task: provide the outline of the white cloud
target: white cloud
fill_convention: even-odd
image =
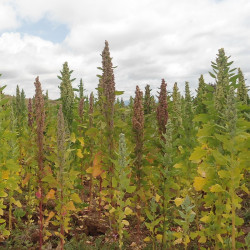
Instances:
[[[28,96],[33,96],[33,80],[39,74],[45,90],[48,87],[51,97],[56,98],[59,94],[57,77],[64,61],[68,61],[70,68],[75,70],[74,76],[79,79],[73,84],[77,85],[81,76],[84,80],[86,88],[91,91],[97,86],[98,81],[96,74],[100,73],[96,68],[101,65],[101,52],[104,46],[104,40],[109,40],[113,65],[118,65],[115,74],[117,89],[126,91],[126,96],[133,95],[136,83],[142,87],[150,83],[155,93],[161,82],[161,78],[165,78],[171,91],[173,83],[177,81],[181,90],[184,90],[184,82],[189,80],[193,93],[197,85],[200,74],[205,74],[207,81],[211,81],[207,73],[210,68],[210,61],[215,59],[218,49],[224,46],[227,55],[231,55],[236,67],[241,67],[247,78],[250,78],[250,70],[248,66],[250,57],[250,35],[248,31],[250,24],[250,0],[226,0],[222,1],[208,0],[185,0],[173,1],[159,0],[155,1],[151,0],[126,1],[118,0],[105,1],[101,0],[84,1],[48,0],[11,0],[12,5],[8,8],[16,10],[15,16],[9,18],[13,21],[16,17],[34,22],[45,17],[68,26],[70,31],[63,43],[57,44],[29,35],[21,36],[16,33],[4,33],[0,38],[0,53],[1,57],[0,70],[4,77],[3,81],[8,84],[7,90],[13,94],[15,85],[18,84],[26,90]]]
[[[0,0],[0,32],[7,29],[14,28],[18,27],[19,23],[17,19],[16,14],[12,6],[8,5],[8,1],[4,0]]]

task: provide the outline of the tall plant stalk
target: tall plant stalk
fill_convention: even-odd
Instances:
[[[137,191],[139,192],[141,191],[142,173],[142,167],[143,151],[144,129],[144,120],[143,99],[143,94],[140,90],[138,86],[136,86],[135,99],[134,98],[133,119],[132,118],[133,125],[133,129],[135,137],[135,143],[136,143],[134,151],[135,155],[135,159],[134,163],[135,167],[135,173],[137,185]],[[141,209],[141,205],[140,207],[141,201],[139,193],[138,196],[138,206],[137,213],[138,221],[137,226],[138,234],[140,231],[140,225]]]
[[[60,191],[60,227],[61,235],[60,239],[61,243],[61,249],[65,248],[64,247],[64,217],[63,213],[64,197],[64,192],[63,194],[64,186],[64,176],[65,156],[65,132],[64,119],[62,110],[62,106],[61,104],[58,113],[57,122],[57,144],[58,150],[57,154],[59,165],[59,171]]]
[[[44,163],[43,164],[44,158],[44,141],[45,119],[44,98],[43,96],[41,87],[41,83],[39,82],[39,78],[38,76],[35,80],[35,86],[36,90],[35,97],[36,113],[36,117],[37,131],[36,129],[37,137],[37,145],[38,149],[37,158],[39,171],[38,174],[38,191],[36,196],[38,197],[39,201],[39,219],[40,223],[39,236],[39,246],[40,250],[42,249],[43,241],[43,188],[42,183]]]

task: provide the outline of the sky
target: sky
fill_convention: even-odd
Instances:
[[[233,67],[242,69],[248,86],[249,85],[250,73],[250,0],[121,0],[0,0],[0,71],[2,75],[0,79],[0,85],[7,85],[5,93],[11,95],[15,94],[16,85],[24,89],[27,97],[32,97],[35,91],[34,84],[35,77],[39,76],[44,92],[48,90],[50,99],[57,99],[61,93],[58,88],[60,81],[57,77],[62,69],[63,62],[67,61],[70,69],[74,71],[71,78],[77,78],[73,83],[74,87],[78,87],[81,77],[87,94],[96,89],[99,80],[96,75],[102,73],[96,68],[101,66],[101,55],[106,39],[109,43],[111,56],[113,57],[113,65],[118,67],[114,70],[116,89],[125,91],[123,96],[125,100],[134,95],[136,84],[142,89],[149,83],[151,87],[153,94],[157,94],[163,77],[167,83],[167,88],[170,93],[176,81],[180,90],[184,91],[185,81],[189,81],[192,94],[194,97],[198,84],[198,79],[202,73],[207,83],[213,82],[208,73],[211,69],[211,61],[215,61],[218,49],[224,48],[226,53],[234,62]]]

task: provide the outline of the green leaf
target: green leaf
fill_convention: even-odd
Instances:
[[[244,219],[240,218],[241,217],[236,216],[235,220],[235,224],[236,226],[240,226],[244,224]]]
[[[151,214],[146,208],[145,212],[147,216],[150,221],[153,221],[154,219],[153,215],[151,215]]]
[[[226,165],[227,163],[227,161],[225,157],[217,150],[213,150],[212,153],[213,156],[217,164],[222,165]]]
[[[230,172],[229,172],[225,170],[221,170],[217,172],[219,173],[217,174],[221,177],[220,178],[224,179],[222,178],[228,178],[226,179],[230,178]]]
[[[78,194],[74,193],[70,195],[72,196],[70,197],[72,201],[74,201],[76,203],[82,203],[82,201],[79,196]]]
[[[197,122],[201,122],[200,121],[205,123],[209,121],[210,119],[208,115],[206,114],[199,114],[194,117],[193,121]]]
[[[216,77],[213,73],[209,72],[209,73],[212,78],[216,78]]]
[[[2,190],[0,190],[0,197],[2,197],[3,198],[8,196],[8,194]]]
[[[238,78],[238,75],[236,75],[232,77],[229,79],[229,81],[234,83],[234,81],[235,83]]]
[[[200,147],[196,147],[194,150],[194,151],[189,158],[189,160],[190,160],[195,163],[199,163],[202,159],[205,155],[206,157],[207,151],[203,149]]]
[[[113,177],[112,180],[112,187],[115,188],[117,187],[117,179]]]
[[[134,192],[135,192],[136,188],[136,186],[128,186],[126,189],[127,193],[131,193],[130,194]]]
[[[98,134],[99,130],[97,128],[91,127],[93,128],[88,129],[85,134],[87,136],[92,137],[90,138],[95,138]]]
[[[115,95],[118,96],[123,94],[125,92],[123,91],[115,91]]]

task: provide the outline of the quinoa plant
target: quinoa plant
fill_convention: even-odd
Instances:
[[[62,106],[61,104],[58,112],[57,123],[57,155],[59,167],[59,178],[60,186],[58,191],[60,192],[59,196],[60,202],[60,209],[59,213],[60,219],[60,231],[61,249],[63,249],[64,243],[64,217],[65,215],[63,210],[64,202],[64,186],[65,156],[65,150],[66,152],[65,145],[65,132],[64,119],[62,110]]]
[[[158,99],[159,99],[158,103],[157,112],[157,117],[159,132],[160,135],[163,139],[162,135],[166,133],[166,126],[168,118],[168,113],[167,96],[167,92],[166,88],[167,84],[166,84],[164,79],[162,79],[162,81],[160,89],[160,93]]]
[[[197,95],[195,100],[196,106],[196,114],[198,114],[205,113],[206,111],[206,107],[204,103],[204,102],[206,99],[206,86],[203,75],[201,75],[199,79],[199,82],[197,91]]]
[[[32,105],[31,98],[29,98],[28,105],[28,125],[31,129],[33,126],[34,119],[33,116],[33,109]]]
[[[76,79],[71,79],[72,69],[70,72],[67,61],[63,65],[63,69],[61,72],[61,76],[58,76],[58,77],[61,81],[61,83],[59,87],[60,91],[61,98],[62,104],[62,108],[66,123],[70,131],[72,131],[73,115],[74,98],[74,94],[72,86],[72,82]]]
[[[174,127],[174,133],[179,137],[178,133],[177,132],[179,129],[183,127],[183,124],[181,110],[181,95],[178,88],[177,83],[175,83],[173,88],[172,99],[173,102],[172,105],[171,119]]]
[[[43,241],[43,222],[44,224],[43,217],[43,197],[44,195],[43,190],[42,179],[44,175],[44,142],[45,120],[45,115],[44,98],[42,92],[41,83],[39,82],[39,78],[38,76],[35,80],[35,84],[36,92],[35,96],[36,114],[36,122],[37,130],[36,128],[37,140],[37,161],[39,170],[38,175],[38,190],[36,194],[37,197],[39,201],[39,221],[40,225],[39,232],[39,248],[42,249]]]
[[[133,128],[135,139],[135,145],[134,152],[135,156],[134,165],[134,170],[135,182],[137,183],[138,201],[138,206],[137,213],[138,221],[137,228],[139,233],[140,231],[140,225],[141,207],[140,194],[142,191],[143,170],[142,169],[143,152],[144,130],[144,120],[143,99],[143,94],[140,90],[138,86],[136,86],[136,89],[134,103],[132,123],[133,123]]]
[[[117,221],[116,230],[119,236],[119,249],[122,249],[123,245],[124,227],[129,225],[129,223],[126,219],[127,216],[132,215],[133,211],[129,206],[131,202],[130,198],[126,197],[127,194],[131,194],[135,189],[136,187],[130,185],[130,180],[129,176],[131,173],[131,169],[129,165],[128,155],[126,146],[125,135],[121,133],[119,136],[119,145],[118,160],[115,161],[115,170],[114,175],[112,180],[115,191],[114,193],[114,197],[116,201],[116,206],[111,208],[110,212],[113,213]]]
[[[150,114],[151,114],[152,110],[152,98],[151,93],[150,93],[152,89],[150,89],[150,85],[148,83],[145,88],[144,103],[143,102],[144,106],[144,113],[145,115]]]
[[[108,143],[109,155],[112,158],[114,150],[114,114],[115,92],[115,85],[113,69],[112,58],[110,57],[109,46],[108,42],[106,40],[104,49],[102,53],[102,70],[103,68],[102,78],[103,98],[104,96],[103,105],[103,112],[105,119],[106,124],[107,139]],[[111,168],[110,170],[111,174],[113,171]]]
[[[237,96],[237,100],[242,102],[243,104],[247,104],[248,96],[247,92],[247,88],[245,82],[244,76],[242,71],[239,67],[238,69],[238,77],[239,75],[238,81]]]

